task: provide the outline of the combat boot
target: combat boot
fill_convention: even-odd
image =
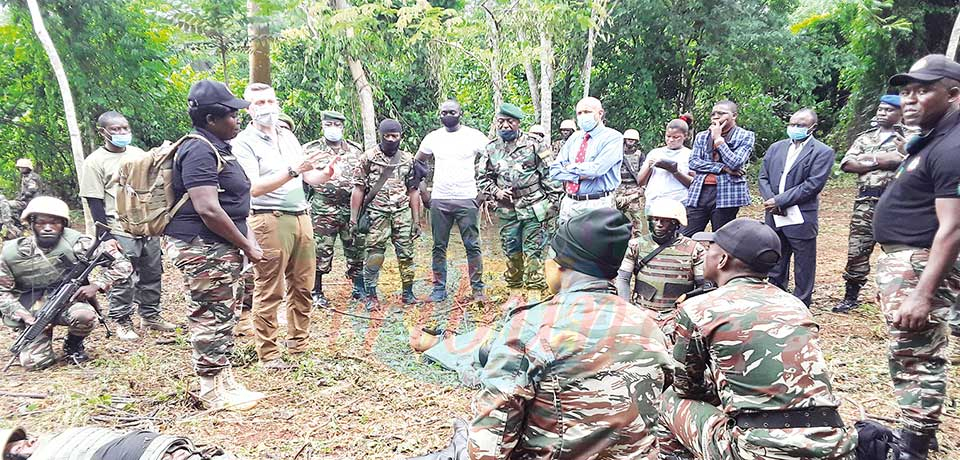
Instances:
[[[409,284],[404,284],[402,290],[401,299],[402,303],[407,304],[417,304],[421,302],[416,296],[413,291],[413,284],[411,283]]]
[[[429,302],[441,302],[447,299],[447,293],[445,289],[437,287],[434,287],[428,299]]]
[[[226,410],[239,411],[248,410],[256,406],[257,400],[251,401],[227,391],[224,385],[222,374],[214,376],[200,376],[200,391],[198,397],[207,408],[213,410]]]
[[[219,376],[222,380],[223,387],[227,392],[232,393],[241,399],[246,399],[250,401],[258,401],[266,397],[265,393],[247,390],[247,388],[237,381],[232,371],[232,367],[224,369]]]
[[[353,288],[351,294],[352,299],[357,300],[364,298],[364,294],[365,290],[363,276],[354,276],[352,279],[353,284]]]
[[[859,294],[863,285],[864,284],[850,281],[846,282],[844,299],[838,304],[832,308],[832,311],[836,313],[846,313],[858,307],[859,307]]]
[[[132,322],[128,319],[127,320],[119,321],[117,323],[114,330],[115,335],[119,340],[124,341],[135,341],[140,339],[140,337],[134,330]]]
[[[84,337],[68,334],[65,339],[64,344],[64,357],[67,362],[77,365],[90,360],[90,356],[85,353],[85,349],[83,343]]]
[[[160,314],[158,314],[153,316],[141,318],[141,329],[150,329],[162,332],[171,332],[175,331],[177,326],[174,324],[165,320]]]
[[[318,272],[316,276],[315,282],[313,290],[313,300],[314,306],[325,308],[329,306],[329,300],[325,296],[323,292],[322,285],[322,275]]]
[[[932,434],[928,433],[917,433],[905,429],[900,431],[897,442],[900,448],[900,454],[898,460],[927,460]]]

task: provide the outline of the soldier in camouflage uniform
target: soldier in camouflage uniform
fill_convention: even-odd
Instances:
[[[14,216],[10,204],[2,193],[0,193],[0,237],[4,240],[10,240],[18,238],[21,234],[20,228],[16,222],[16,216]]]
[[[630,223],[621,212],[607,207],[577,215],[561,226],[551,245],[556,257],[546,262],[546,278],[554,296],[510,310],[500,334],[493,340],[481,378],[481,389],[474,402],[475,417],[469,430],[469,458],[477,460],[547,458],[563,460],[596,459],[656,459],[655,428],[658,400],[671,363],[663,334],[649,315],[616,296],[612,282],[630,236]]]
[[[853,212],[851,216],[847,263],[843,275],[846,284],[844,299],[833,308],[833,312],[844,313],[859,306],[859,293],[870,271],[870,258],[876,243],[873,236],[872,224],[875,206],[882,192],[891,181],[904,156],[899,150],[898,141],[902,142],[905,132],[900,124],[902,119],[900,97],[895,95],[884,95],[880,99],[875,118],[877,126],[859,136],[854,142],[841,161],[841,169],[846,172],[858,174],[858,195],[854,202]]]
[[[567,119],[562,121],[559,130],[561,137],[553,142],[548,156],[545,156],[545,160],[548,165],[555,160],[556,156],[567,140],[576,130],[576,125],[573,119]]]
[[[328,302],[323,292],[321,277],[331,271],[336,239],[340,238],[347,263],[346,277],[353,282],[352,298],[361,300],[365,291],[363,281],[363,248],[361,242],[356,239],[349,226],[350,216],[350,202],[355,180],[354,174],[360,163],[363,152],[360,146],[343,138],[344,115],[335,111],[323,111],[322,116],[323,138],[304,145],[304,151],[307,156],[322,152],[318,160],[320,164],[325,164],[338,155],[340,159],[335,177],[323,185],[314,187],[310,197],[311,213],[313,220],[317,259],[316,278],[314,288],[314,299],[318,305],[327,306]]]
[[[676,301],[683,295],[703,285],[703,259],[705,250],[702,245],[681,234],[679,230],[686,222],[686,210],[681,202],[665,198],[653,203],[648,214],[650,233],[631,239],[625,256],[620,266],[617,281],[618,296],[648,310],[654,317],[667,338],[671,341],[675,326]],[[629,285],[635,280],[633,290]],[[642,264],[652,254],[651,258]]]
[[[28,202],[39,194],[41,190],[41,178],[34,170],[34,166],[32,160],[25,158],[21,158],[16,161],[16,168],[20,171],[21,175],[20,190],[16,200],[12,200],[9,202],[12,210],[15,215],[19,215],[21,213]]]
[[[740,217],[712,233],[699,232],[692,238],[711,243],[705,257],[705,277],[721,286],[715,291],[682,301],[677,313],[677,333],[673,356],[679,362],[672,388],[664,391],[661,412],[663,427],[660,448],[660,459],[689,458],[689,453],[700,459],[766,460],[775,459],[834,459],[853,460],[857,443],[857,431],[845,428],[837,409],[840,401],[833,394],[826,363],[818,341],[819,329],[805,305],[798,299],[766,281],[766,275],[780,257],[780,242],[776,233],[761,222]]]
[[[509,288],[541,291],[546,288],[542,274],[543,254],[549,221],[556,216],[556,197],[560,192],[557,183],[549,178],[548,166],[541,155],[544,145],[519,131],[520,120],[524,117],[522,110],[513,104],[505,103],[499,109],[496,119],[498,138],[492,141],[481,151],[477,161],[477,184],[479,192],[496,201],[502,247],[507,259],[507,269],[504,275]]]
[[[644,188],[639,182],[639,172],[644,162],[644,155],[639,150],[639,132],[633,129],[629,129],[624,132],[623,160],[621,164],[621,183],[615,192],[614,201],[616,207],[626,215],[633,225],[633,237],[648,233],[647,220],[644,214],[645,203],[644,198]]]
[[[31,201],[23,212],[24,223],[30,226],[33,234],[6,242],[0,252],[0,316],[6,326],[21,329],[35,321],[35,315],[51,292],[59,285],[74,263],[87,252],[95,242],[91,237],[69,228],[69,210],[67,204],[57,198],[41,196]],[[67,361],[76,364],[89,360],[82,341],[94,328],[96,314],[92,305],[98,292],[106,292],[113,283],[127,279],[132,273],[132,266],[114,240],[107,240],[97,249],[114,257],[113,262],[90,277],[89,283],[81,287],[76,302],[63,311],[53,324],[68,327],[68,334],[64,343],[64,353]],[[52,346],[53,328],[49,328],[21,351],[19,358],[21,365],[28,370],[40,370],[54,364],[56,360]]]
[[[419,236],[421,225],[419,221],[421,203],[419,193],[419,185],[415,178],[412,154],[399,149],[403,131],[398,121],[391,119],[384,119],[379,126],[381,141],[378,146],[364,153],[354,173],[354,187],[351,200],[350,227],[356,229],[363,202],[370,201],[366,208],[369,219],[369,229],[364,237],[366,253],[363,266],[363,278],[367,299],[366,306],[368,310],[380,309],[377,287],[387,242],[392,242],[398,262],[402,288],[401,301],[405,304],[413,304],[419,301],[413,293],[414,271],[414,240]],[[382,186],[372,197],[368,196],[377,183],[382,181]],[[381,180],[386,170],[390,173],[385,179]]]

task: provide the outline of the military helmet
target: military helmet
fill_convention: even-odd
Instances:
[[[6,448],[8,443],[12,442],[25,440],[27,437],[24,429],[17,427],[18,428],[10,429],[0,430],[0,452],[4,452]]]
[[[627,129],[623,134],[623,138],[638,141],[640,140],[639,133],[637,130],[633,129]]]
[[[542,136],[546,135],[545,134],[545,130],[542,126],[538,124],[533,124],[535,125],[531,125],[528,131],[531,134],[538,134]]]
[[[566,119],[561,122],[559,130],[560,129],[568,129],[576,131],[576,126],[574,120],[570,119]]]
[[[687,225],[687,220],[686,209],[681,202],[673,199],[662,198],[654,201],[650,205],[647,214],[648,217],[656,217],[674,219],[678,221],[683,226]]]
[[[45,214],[60,217],[66,220],[66,225],[69,225],[69,207],[65,202],[57,198],[49,196],[40,196],[33,199],[28,203],[21,216],[21,221],[28,222],[31,215],[36,214]]]
[[[34,169],[33,163],[31,159],[25,158],[21,158],[16,161],[15,166],[16,167],[23,167],[31,169],[31,170]]]

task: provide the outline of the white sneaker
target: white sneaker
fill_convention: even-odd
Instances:
[[[133,329],[132,324],[127,324],[119,323],[115,325],[114,333],[119,340],[124,341],[135,341],[140,339],[140,337]]]

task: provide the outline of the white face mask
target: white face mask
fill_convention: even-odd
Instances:
[[[338,142],[342,140],[343,136],[343,128],[338,126],[323,126],[323,134],[326,139],[331,142]]]
[[[275,126],[278,120],[279,114],[279,107],[275,106],[264,106],[256,109],[253,119],[258,125],[265,126]]]

